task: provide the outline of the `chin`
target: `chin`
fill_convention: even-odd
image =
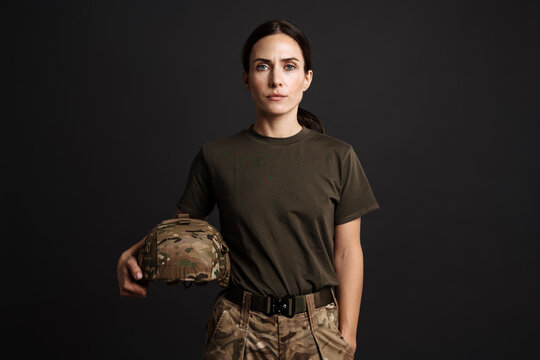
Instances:
[[[274,109],[268,109],[263,112],[269,115],[276,116],[278,116],[283,115],[288,113],[293,110],[292,109],[286,110],[282,110],[282,111]]]
[[[265,113],[272,115],[281,115],[286,114],[290,112],[294,109],[294,107],[286,106],[279,104],[274,105],[276,106],[267,106],[262,109]]]

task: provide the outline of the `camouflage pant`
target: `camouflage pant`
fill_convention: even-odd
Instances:
[[[251,293],[245,292],[242,307],[224,297],[226,288],[216,296],[207,324],[205,344],[203,354],[203,360],[234,360],[245,359],[249,360],[268,359],[283,360],[287,359],[306,360],[352,360],[354,356],[354,351],[339,331],[339,311],[334,293],[334,301],[325,306],[315,308],[312,294],[306,295],[307,312],[295,314],[292,318],[276,314],[268,316],[261,312],[250,310],[249,306]]]

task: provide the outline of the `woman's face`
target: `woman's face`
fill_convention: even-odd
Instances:
[[[258,112],[269,115],[282,115],[295,110],[302,100],[303,93],[310,85],[313,73],[311,69],[304,73],[304,62],[302,50],[294,39],[287,35],[279,33],[263,37],[254,44],[250,57],[250,71],[248,76],[243,70],[243,80],[246,87],[250,91]],[[271,97],[276,94],[280,94],[282,96]]]

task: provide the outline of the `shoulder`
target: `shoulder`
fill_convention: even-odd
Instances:
[[[233,149],[243,142],[245,137],[243,135],[244,130],[241,130],[231,135],[222,137],[214,139],[204,143],[201,147],[202,156],[206,159],[214,158],[215,157],[228,152],[228,151]]]
[[[354,150],[353,145],[343,140],[333,136],[326,134],[321,133],[317,131],[312,130],[310,136],[310,142],[316,146],[319,149],[338,155],[338,157],[342,159],[346,157],[351,154]]]

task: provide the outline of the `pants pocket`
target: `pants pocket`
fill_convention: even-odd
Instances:
[[[246,337],[246,330],[239,327],[241,311],[240,307],[222,296],[218,298],[213,309],[211,317],[209,319],[206,335],[205,347],[203,354],[203,360],[218,359],[232,359],[230,360],[242,359],[245,347]]]
[[[204,349],[206,349],[213,334],[217,325],[223,314],[223,306],[222,301],[226,292],[224,290],[217,294],[212,305],[211,311],[210,311],[205,328],[205,340]]]
[[[345,339],[339,329],[339,314],[338,309],[333,302],[326,306],[323,306],[321,310],[317,312],[317,317],[318,325],[314,335],[317,336],[322,358],[335,359],[348,359],[352,360],[354,357],[354,351],[352,347]]]

